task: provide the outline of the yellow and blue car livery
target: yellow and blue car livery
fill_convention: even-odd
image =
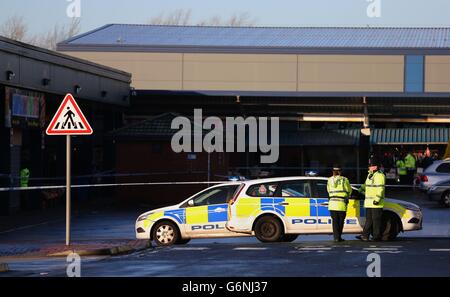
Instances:
[[[179,239],[229,237],[257,235],[255,227],[261,218],[269,216],[280,221],[281,234],[332,234],[331,218],[328,209],[328,201],[326,189],[327,178],[319,177],[286,177],[224,183],[208,188],[190,197],[179,204],[149,211],[139,216],[136,221],[135,228],[137,238],[154,240],[159,244],[154,235],[162,233],[156,232],[155,226],[164,231],[163,222],[169,223],[170,227],[175,229]],[[421,210],[417,205],[405,201],[390,199],[385,199],[384,212],[396,227],[396,231],[409,231],[421,229],[423,219]],[[365,222],[364,197],[360,196],[349,200],[344,228],[344,233],[360,233]],[[253,195],[256,190],[263,191],[257,195]],[[361,195],[354,190],[354,195]]]
[[[183,239],[218,237],[233,237],[239,235],[226,229],[225,225],[228,219],[228,202],[235,190],[241,183],[227,183],[214,186],[206,189],[190,197],[179,204],[149,211],[139,216],[136,222],[136,237],[139,239],[152,239],[152,228],[157,222],[164,221],[169,221],[173,223],[177,226],[179,234]],[[197,204],[202,204],[206,203],[206,205],[189,204],[189,201],[195,202],[198,197],[202,198],[211,192],[216,195],[214,201],[202,200]],[[219,196],[223,193],[222,197]]]
[[[230,231],[251,234],[255,234],[256,221],[264,216],[272,216],[281,222],[284,234],[332,234],[332,223],[330,214],[328,210],[328,199],[326,191],[327,178],[321,177],[289,177],[287,178],[275,178],[255,180],[246,182],[238,197],[230,205],[230,214],[226,226]],[[397,224],[398,231],[409,231],[421,229],[423,219],[420,207],[412,203],[386,198],[384,212],[388,218]],[[350,198],[349,200],[344,228],[344,233],[361,233],[365,221],[364,196]],[[256,197],[252,190],[261,187],[268,189],[272,188],[271,197],[263,196],[268,194],[265,189],[261,197]],[[287,186],[278,190],[282,185]],[[299,184],[303,188],[298,190]],[[353,192],[358,195],[357,191]]]

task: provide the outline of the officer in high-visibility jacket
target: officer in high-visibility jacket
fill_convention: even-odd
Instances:
[[[30,170],[27,168],[23,168],[20,172],[20,186],[23,187],[28,187],[29,180],[30,174]]]
[[[20,187],[24,188],[29,186],[30,170],[25,166],[24,168],[20,170]],[[21,191],[20,195],[21,203],[23,209],[30,209],[32,208],[30,198],[30,193],[27,192],[29,191]]]
[[[409,153],[405,156],[404,161],[407,172],[407,184],[412,185],[414,181],[414,177],[416,173],[416,160],[414,156],[410,153]]]
[[[396,162],[397,171],[401,185],[403,185],[407,184],[407,169],[404,160],[400,159],[399,158]]]
[[[327,186],[327,190],[329,194],[329,199],[328,208],[330,212],[332,219],[333,234],[335,242],[339,242],[344,241],[341,236],[343,231],[345,220],[347,208],[348,200],[352,190],[348,179],[341,175],[341,170],[340,166],[336,165],[333,168],[333,175],[328,179]]]
[[[380,164],[375,158],[371,158],[369,166],[369,172],[365,183],[360,187],[359,191],[365,193],[364,207],[366,210],[366,219],[362,234],[355,238],[365,241],[369,241],[370,234],[372,234],[372,241],[380,241],[382,238],[382,216],[384,204],[385,192],[385,176],[383,172],[379,170]]]

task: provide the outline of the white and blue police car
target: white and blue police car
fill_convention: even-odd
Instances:
[[[295,240],[299,234],[332,234],[331,218],[328,209],[327,177],[302,177],[271,178],[225,183],[208,188],[192,196],[179,204],[146,212],[139,217],[136,222],[136,238],[141,239],[148,239],[153,240],[159,245],[183,244],[194,238],[205,238],[247,236],[256,236],[261,242],[287,242]],[[422,229],[423,216],[419,206],[409,202],[386,198],[383,217],[383,240],[394,240],[400,232]],[[365,221],[364,196],[354,190],[348,205],[344,233],[360,233]]]

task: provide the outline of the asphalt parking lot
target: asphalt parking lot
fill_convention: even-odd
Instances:
[[[300,236],[295,242],[265,244],[258,242],[254,237],[218,239],[205,239],[193,240],[186,245],[167,247],[157,247],[120,256],[82,257],[81,262],[81,276],[261,276],[366,276],[366,269],[370,263],[367,259],[370,254],[375,253],[380,256],[381,276],[450,276],[450,210],[441,207],[436,202],[428,201],[421,193],[399,193],[404,199],[419,204],[424,212],[424,230],[403,233],[395,242],[361,242],[356,240],[353,235],[345,235],[346,242],[337,244],[331,241],[331,235],[310,235]],[[133,224],[138,213],[130,212],[102,212],[80,216],[74,224],[74,239],[99,236],[103,238],[133,238]],[[9,264],[10,270],[0,276],[66,276],[67,263],[65,258],[35,258],[9,257],[0,261]],[[53,222],[8,233],[0,233],[0,249],[7,244],[15,244],[24,246],[46,234],[55,234],[55,238],[64,235],[64,222]],[[98,224],[98,217],[104,218]]]

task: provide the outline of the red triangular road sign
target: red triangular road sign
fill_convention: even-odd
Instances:
[[[46,130],[46,135],[89,135],[93,133],[93,131],[75,100],[71,94],[66,94],[65,98],[59,107],[57,111]]]

